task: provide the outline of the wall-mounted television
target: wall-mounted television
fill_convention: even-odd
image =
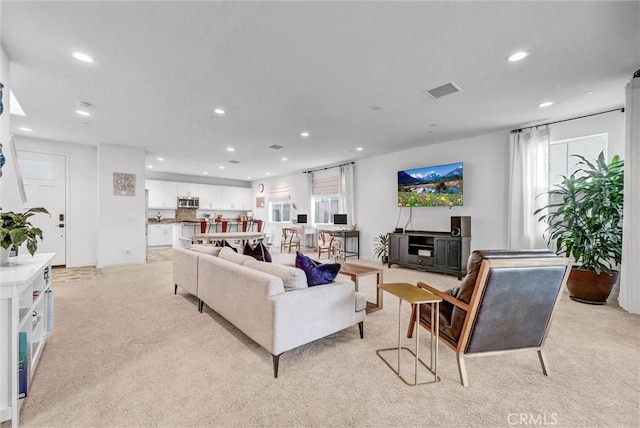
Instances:
[[[347,225],[347,214],[333,214],[333,224],[336,225]]]
[[[307,214],[297,214],[297,224],[306,224],[307,222]]]
[[[398,195],[398,207],[463,206],[463,162],[448,164],[438,165],[398,171],[397,175]]]

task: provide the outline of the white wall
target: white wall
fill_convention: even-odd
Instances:
[[[397,208],[397,170],[458,162],[464,162],[464,182],[463,187],[464,207],[417,207],[412,209],[412,222],[406,229],[450,232],[450,216],[471,216],[471,249],[506,248],[507,185],[508,157],[508,132],[504,131],[419,148],[360,160],[355,165],[356,221],[359,225],[361,258],[373,259],[373,238],[380,234],[393,231],[395,227],[404,228],[409,215],[409,208]]]
[[[18,149],[47,153],[64,154],[67,158],[68,179],[67,188],[68,192],[66,204],[67,216],[66,226],[67,240],[66,245],[67,249],[66,262],[66,267],[93,266],[97,263],[97,196],[96,192],[97,184],[97,147],[93,146],[59,142],[15,136],[16,145]]]
[[[98,148],[97,203],[98,234],[97,255],[97,267],[128,264],[145,263],[146,259],[145,210],[145,154],[144,150],[108,144],[100,144]],[[118,196],[113,194],[113,172],[136,174],[136,189],[135,196]]]

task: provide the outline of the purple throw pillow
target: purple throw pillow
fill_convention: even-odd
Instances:
[[[272,262],[272,258],[268,250],[261,241],[253,249],[248,241],[244,246],[243,254],[253,257],[257,260],[266,262],[270,263]]]
[[[307,278],[308,286],[312,286],[333,283],[341,267],[340,263],[326,264],[319,263],[313,260],[299,252],[297,252],[296,257],[295,266],[303,270]]]

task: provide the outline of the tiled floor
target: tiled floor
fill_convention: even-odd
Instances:
[[[91,280],[99,278],[102,276],[101,270],[92,266],[86,267],[77,267],[73,268],[55,267],[53,270],[53,283],[66,283],[81,280]],[[148,263],[152,263],[171,260],[172,255],[171,248],[162,248],[158,249],[150,249],[148,252]]]

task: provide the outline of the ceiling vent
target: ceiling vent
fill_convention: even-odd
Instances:
[[[282,146],[274,144],[275,145],[267,146],[270,148],[276,150],[282,149],[285,146]]]
[[[240,162],[241,161],[234,160],[230,160],[227,162],[234,164],[239,164]]]
[[[458,85],[453,82],[449,82],[441,86],[434,88],[430,90],[426,90],[425,93],[436,99],[458,92],[463,91]]]

